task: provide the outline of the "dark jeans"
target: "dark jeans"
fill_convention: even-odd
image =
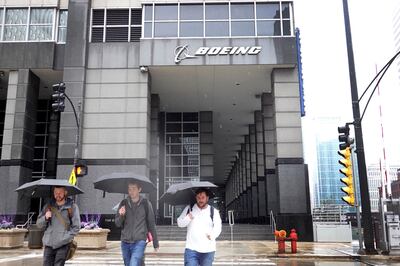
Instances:
[[[146,247],[146,242],[145,240],[141,240],[133,243],[129,243],[122,241],[121,242],[121,247],[124,263],[125,266],[141,266],[142,264],[142,260],[144,256],[144,252]]]
[[[202,253],[189,249],[185,248],[184,259],[184,265],[187,266],[212,266],[212,265],[214,258],[215,252],[203,253]]]
[[[65,245],[60,247],[61,248],[54,249],[48,246],[45,246],[44,251],[44,255],[43,266],[64,266],[67,254],[69,250],[69,244]]]

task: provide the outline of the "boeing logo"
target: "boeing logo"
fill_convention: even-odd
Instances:
[[[207,55],[213,56],[220,55],[256,55],[260,53],[263,47],[259,46],[236,47],[202,47],[198,48],[194,55],[190,55],[188,48],[188,45],[183,45],[175,47],[175,63],[178,64],[185,59],[189,59]]]
[[[184,45],[182,46],[178,46],[176,47],[174,52],[175,54],[175,64],[179,64],[182,60],[189,58],[195,58],[198,56],[189,55],[188,45]]]

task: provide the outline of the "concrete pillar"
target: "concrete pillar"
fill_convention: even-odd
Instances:
[[[250,125],[249,126],[249,136],[250,158],[250,174],[251,190],[252,214],[252,222],[256,222],[259,216],[258,198],[259,198],[258,190],[257,175],[256,146],[256,129],[254,124]]]
[[[253,215],[252,211],[253,211],[252,193],[251,182],[251,162],[250,139],[249,135],[244,136],[245,150],[245,165],[246,171],[245,169],[246,175],[246,190],[247,194],[246,196],[247,206],[246,204],[247,216],[246,214],[247,221],[250,221]]]
[[[259,219],[262,223],[266,222],[267,210],[266,200],[265,179],[264,153],[264,142],[263,119],[261,111],[257,111],[253,114],[255,115],[255,123],[256,143],[255,148],[256,146],[256,170],[258,201],[258,209]]]
[[[151,193],[150,198],[155,213],[158,213],[159,206],[157,201],[160,193],[158,183],[159,185],[159,172],[160,164],[159,166],[160,157],[159,159],[160,151],[160,139],[159,124],[160,102],[160,97],[156,94],[151,94],[151,128],[150,135],[151,133],[150,140],[150,179],[156,186],[158,190],[157,193]]]
[[[273,103],[273,99],[271,94],[264,93],[262,96],[262,121],[264,144],[264,161],[266,182],[267,212],[268,216],[272,210],[275,216],[279,211],[278,191],[277,186],[277,178],[275,174],[276,147],[275,140],[275,129],[274,118]]]
[[[214,182],[214,161],[213,138],[213,113],[210,111],[203,111],[199,113],[200,131],[200,175],[201,173],[200,181],[207,181]]]
[[[0,213],[9,214],[26,214],[30,206],[30,198],[22,197],[18,197],[18,194],[14,191],[18,186],[31,181],[33,163],[37,107],[40,79],[27,69],[21,69],[17,71],[10,71],[9,78],[4,126],[4,131],[0,171],[1,183],[7,185],[1,186],[0,195]]]
[[[307,167],[304,163],[303,154],[301,125],[299,101],[299,93],[297,69],[275,69],[272,74],[272,92],[274,99],[274,119],[276,143],[276,174],[278,178],[279,202],[279,214],[277,218],[277,223],[281,228],[288,229],[295,227],[298,231],[303,233],[304,240],[312,240],[312,223],[310,205],[308,175]]]

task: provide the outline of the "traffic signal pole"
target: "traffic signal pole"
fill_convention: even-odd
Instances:
[[[358,93],[355,69],[350,23],[347,0],[343,0],[343,7],[345,27],[348,57],[349,71],[351,90],[352,104],[356,145],[356,150],[358,167],[362,213],[362,223],[364,239],[365,251],[366,254],[378,254],[374,246],[374,241],[372,219],[368,183],[364,150],[362,129],[360,115],[360,111],[358,99]]]

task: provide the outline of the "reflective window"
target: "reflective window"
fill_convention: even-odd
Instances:
[[[58,33],[58,42],[65,43],[66,41],[67,23],[68,15],[68,11],[66,10],[60,10],[59,16]]]
[[[234,36],[244,36],[255,35],[254,21],[236,21],[234,22],[232,22],[231,35]]]
[[[178,6],[174,4],[175,5],[155,5],[154,16],[156,21],[161,20],[177,20],[178,18]]]
[[[205,36],[213,36],[217,37],[224,36],[229,36],[229,23],[227,22],[206,22],[205,32]]]
[[[153,17],[153,6],[151,5],[145,5],[144,8],[144,20],[147,21],[151,21]]]
[[[229,17],[229,8],[228,4],[206,4],[205,7],[205,19],[208,20],[215,20],[228,19]]]
[[[257,21],[257,35],[260,36],[277,36],[281,35],[280,21]]]
[[[257,11],[257,19],[280,19],[280,10],[279,3],[257,3],[257,7],[256,5]]]
[[[180,37],[203,37],[203,22],[181,22],[180,25]]]
[[[203,20],[203,5],[199,4],[181,4],[180,7],[180,19],[183,20]]]
[[[154,26],[154,37],[177,37],[177,22],[156,22]]]
[[[292,2],[286,2],[276,1],[274,2],[259,2],[254,5],[254,3],[229,3],[177,4],[148,4],[143,6],[144,13],[144,25],[143,38],[172,37],[184,38],[203,37],[219,37],[276,36],[293,36]]]
[[[254,5],[252,4],[238,4],[234,3],[232,4],[231,5],[231,19],[254,19]]]

